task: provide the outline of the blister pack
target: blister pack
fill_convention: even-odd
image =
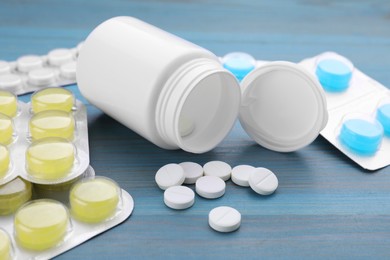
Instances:
[[[49,259],[62,253],[115,226],[126,220],[132,213],[134,206],[134,202],[130,194],[123,190],[111,179],[96,176],[82,178],[73,184],[68,192],[68,199],[66,203],[51,199],[38,199],[25,203],[13,214],[0,217],[0,259]],[[27,181],[18,178],[6,185],[11,187],[0,188],[0,194],[5,190],[19,191],[20,194],[28,194],[32,190]]]
[[[6,90],[18,95],[33,92],[42,88],[63,86],[73,84],[76,82],[76,60],[83,43],[79,43],[75,48],[68,49],[62,48],[53,49],[45,55],[40,56],[36,55],[27,55],[19,57],[16,61],[8,61],[0,60],[0,90]]]
[[[390,91],[384,86],[355,68],[352,62],[337,53],[327,52],[315,57],[303,60],[299,64],[317,78],[323,88],[327,103],[328,115],[328,123],[320,134],[341,151],[362,167],[369,170],[375,170],[386,166],[390,164],[390,115]],[[257,60],[248,54],[239,52],[227,54],[220,59],[223,66],[234,74],[240,81],[253,70],[270,62]]]
[[[320,134],[334,145],[338,149],[362,167],[369,170],[377,170],[390,164],[390,90],[365,74],[353,66],[353,63],[346,58],[334,52],[326,52],[314,57],[303,60],[300,64],[316,76],[325,90],[329,115],[328,124]]]
[[[0,170],[0,185],[8,182],[19,176],[28,181],[39,184],[60,184],[74,179],[84,173],[89,165],[89,154],[87,120],[86,108],[80,101],[76,100],[71,92],[63,88],[47,88],[32,94],[31,102],[27,104],[20,101],[11,93],[4,91],[0,91]]]

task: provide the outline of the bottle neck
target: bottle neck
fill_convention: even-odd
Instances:
[[[163,87],[158,100],[156,108],[156,124],[157,130],[162,139],[173,147],[177,147],[189,152],[198,153],[202,153],[213,149],[227,134],[230,130],[238,114],[241,93],[237,81],[232,74],[222,68],[221,64],[214,60],[205,58],[199,58],[186,63],[181,66],[172,74]]]

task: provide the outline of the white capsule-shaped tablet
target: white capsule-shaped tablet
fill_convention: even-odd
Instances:
[[[10,64],[6,61],[0,60],[0,74],[5,74],[10,73],[11,69],[11,68]]]
[[[209,199],[215,199],[220,197],[224,195],[226,187],[226,185],[224,181],[220,178],[215,176],[203,176],[197,180],[195,185],[196,193],[200,196]]]
[[[210,161],[203,166],[204,174],[206,176],[215,176],[220,178],[225,181],[229,180],[229,179],[231,175],[231,170],[232,170],[230,165],[224,162],[220,161]]]
[[[34,69],[37,69],[42,67],[43,65],[43,60],[40,56],[34,55],[28,55],[20,57],[17,61],[17,69],[22,72],[28,72]]]
[[[54,66],[59,66],[63,64],[67,63],[73,60],[73,54],[71,50],[70,49],[58,48],[60,49],[55,49],[49,52],[48,55],[48,63]]]
[[[186,209],[190,207],[194,204],[195,199],[195,195],[193,191],[189,188],[184,186],[172,186],[165,190],[164,195],[164,203],[170,208],[179,210]]]
[[[60,70],[61,76],[68,79],[76,79],[76,62],[72,61],[73,62],[64,63],[66,64],[61,65]]]
[[[235,209],[231,207],[225,206],[220,206],[210,211],[209,216],[209,223],[210,227],[217,231],[222,232],[231,232],[236,230],[240,227],[241,221],[241,216],[240,212]]]
[[[34,85],[41,86],[49,85],[55,81],[55,72],[53,69],[49,68],[39,68],[41,69],[36,69],[31,71],[28,73],[29,81],[30,83]]]
[[[251,174],[255,169],[255,167],[248,165],[237,165],[239,166],[235,166],[232,170],[231,176],[232,182],[240,186],[247,187],[249,187],[249,178]]]
[[[8,90],[12,92],[22,87],[22,79],[19,75],[13,74],[3,74],[5,75],[0,75],[0,89],[4,90]]]
[[[203,176],[203,167],[200,165],[196,163],[192,162],[181,162],[183,163],[178,164],[183,168],[185,176],[185,180],[184,183],[187,184],[194,184],[199,178]]]
[[[165,190],[170,187],[174,186],[178,186],[184,183],[185,177],[183,168],[180,165],[172,163],[170,164],[165,165],[158,170],[155,176],[155,180],[160,189]]]
[[[277,189],[278,185],[278,180],[276,176],[273,172],[268,169],[259,167],[261,168],[256,168],[251,174],[249,178],[249,183],[251,188],[257,193],[263,195],[267,195],[271,194]]]

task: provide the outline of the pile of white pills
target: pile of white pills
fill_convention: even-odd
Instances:
[[[208,199],[216,199],[222,197],[225,193],[226,185],[225,181],[227,181],[231,178],[233,182],[237,185],[250,188],[257,193],[261,195],[270,195],[278,188],[278,180],[275,174],[271,171],[265,168],[258,168],[248,165],[238,165],[232,169],[230,165],[221,161],[211,161],[202,166],[193,162],[185,162],[178,164],[172,163],[165,165],[158,170],[155,176],[155,180],[159,188],[164,190],[164,203],[170,208],[178,210],[186,209],[192,206],[195,201],[195,192],[190,188],[181,184],[195,184],[195,191],[201,197]],[[231,232],[236,230],[240,227],[241,221],[241,215],[236,209],[225,206],[221,206],[210,211],[209,216],[209,223],[210,227],[219,232]]]

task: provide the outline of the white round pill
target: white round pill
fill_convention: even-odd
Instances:
[[[43,66],[43,62],[42,58],[36,55],[28,55],[20,57],[17,61],[17,69],[22,72],[28,72],[34,69],[37,69],[42,67]]]
[[[35,69],[31,71],[28,73],[29,81],[31,84],[40,86],[45,85],[49,85],[54,82],[55,78],[55,72],[53,69],[49,68],[38,68],[40,69]]]
[[[75,79],[76,77],[76,62],[72,61],[73,62],[69,62],[62,65],[61,66],[60,68],[61,76],[68,79]]]
[[[209,199],[215,199],[220,197],[224,195],[226,186],[225,182],[220,178],[215,176],[203,176],[197,180],[195,185],[196,193],[200,196]]]
[[[164,203],[169,207],[173,209],[181,210],[182,209],[186,209],[190,207],[194,204],[195,199],[195,195],[193,191],[189,188],[184,186],[172,186],[165,190],[164,195]]]
[[[183,168],[180,165],[172,163],[164,166],[160,168],[157,172],[155,176],[155,180],[158,186],[163,190],[165,190],[170,187],[174,186],[178,186],[182,184],[184,182],[185,178],[184,172]]]
[[[67,63],[73,60],[73,54],[71,50],[70,49],[58,48],[60,49],[55,49],[49,52],[48,55],[48,60],[51,65],[55,66],[59,66],[63,64]]]
[[[249,187],[249,178],[251,174],[255,169],[255,167],[248,165],[240,165],[236,166],[232,169],[231,178],[233,182],[234,183],[240,186],[247,187]]]
[[[240,227],[241,221],[241,214],[235,209],[231,207],[225,206],[220,206],[210,211],[209,216],[209,223],[210,227],[217,231],[222,232],[231,232],[236,230]]]
[[[0,88],[4,90],[9,90],[12,92],[17,89],[21,87],[22,87],[22,79],[19,75],[13,74],[3,74],[5,75],[0,75]]]
[[[182,168],[183,168],[185,176],[185,180],[184,183],[187,184],[194,184],[197,180],[198,179],[203,176],[203,167],[200,165],[196,163],[192,162],[183,162],[179,164]]]
[[[180,136],[183,137],[187,136],[193,132],[195,128],[195,124],[194,123],[189,117],[182,115],[181,114],[179,121],[179,128]]]
[[[6,74],[10,72],[11,71],[11,67],[7,61],[0,60],[0,74]]]
[[[209,176],[215,176],[220,178],[225,181],[226,181],[230,178],[231,174],[231,170],[232,170],[230,165],[224,162],[220,161],[213,161],[206,163],[203,167],[204,171],[204,175]]]
[[[251,188],[257,193],[263,195],[267,195],[271,194],[277,189],[278,185],[278,180],[276,176],[273,172],[268,169],[259,167],[261,168],[256,168],[251,174],[249,178],[249,183]]]

